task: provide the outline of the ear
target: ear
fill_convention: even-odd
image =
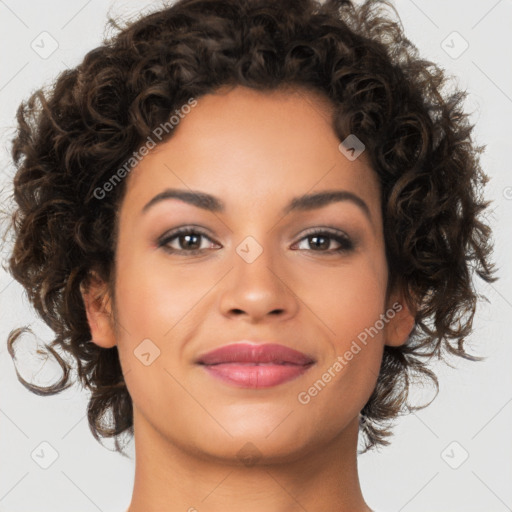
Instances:
[[[399,292],[395,292],[390,295],[387,304],[386,315],[389,319],[384,328],[385,345],[397,347],[406,343],[415,326],[415,316],[404,299],[403,294]]]
[[[83,299],[89,326],[93,342],[99,346],[105,348],[111,348],[117,344],[111,307],[110,297],[107,284],[98,277],[96,273],[91,272],[87,280],[80,285],[80,291]]]

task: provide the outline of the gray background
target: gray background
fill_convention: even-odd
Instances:
[[[428,408],[399,420],[391,446],[359,457],[361,487],[369,505],[380,512],[465,511],[500,512],[512,509],[512,349],[508,321],[512,314],[511,270],[506,264],[511,255],[512,181],[510,158],[512,103],[512,1],[397,0],[395,4],[409,38],[417,45],[422,55],[444,67],[469,94],[466,105],[477,125],[473,135],[478,143],[488,145],[481,163],[491,178],[485,195],[494,202],[489,219],[495,234],[495,258],[500,268],[499,281],[491,286],[478,282],[478,290],[489,298],[490,304],[480,303],[470,343],[473,352],[488,357],[484,363],[454,362],[457,370],[435,364],[440,380],[440,394]],[[31,309],[21,287],[4,271],[0,270],[0,512],[125,511],[131,499],[135,463],[99,445],[90,434],[85,413],[88,395],[77,387],[53,397],[40,397],[29,392],[18,381],[5,343],[9,330],[29,323],[40,340],[51,342],[51,333]],[[128,17],[160,8],[159,2],[79,1],[54,0],[42,2],[0,0],[0,186],[8,183],[14,169],[9,157],[16,108],[33,90],[50,83],[60,71],[78,64],[87,51],[99,45],[104,32],[107,12]],[[37,371],[19,364],[21,375],[42,384],[53,381],[56,367],[41,361]],[[28,358],[37,362],[29,336],[22,345]],[[46,469],[40,466],[51,463],[53,450],[58,458]],[[52,49],[52,43],[59,46],[51,55],[41,54]],[[469,46],[462,54],[465,40]],[[414,396],[429,396],[418,392]]]

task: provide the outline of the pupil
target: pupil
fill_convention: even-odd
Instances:
[[[324,241],[323,245],[322,243],[319,244],[317,243],[313,244],[317,247],[319,247],[328,248],[329,242],[328,242],[326,237],[320,236],[312,236],[311,239],[318,240],[322,240]]]
[[[190,248],[192,247],[190,246],[195,244],[194,243],[190,244],[188,243],[190,240],[190,238],[199,238],[195,235],[187,234],[188,235],[184,235],[184,237],[187,241],[187,247]]]

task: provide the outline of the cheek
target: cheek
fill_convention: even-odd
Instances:
[[[201,312],[212,307],[207,296],[208,291],[212,289],[225,272],[222,268],[220,273],[211,268],[200,272],[200,265],[173,266],[163,257],[139,257],[135,254],[129,255],[125,253],[118,268],[116,287],[117,318],[119,322],[118,338],[118,347],[121,363],[126,376],[126,383],[135,402],[139,404],[156,401],[163,382],[172,381],[171,374],[182,380],[182,373],[187,369],[185,351],[189,341],[197,338],[202,321]],[[177,386],[171,385],[168,390],[168,399],[172,402],[173,393],[180,391]]]
[[[116,294],[120,322],[131,333],[161,339],[199,303],[202,297],[215,283],[218,278],[210,272],[206,274],[198,271],[199,267],[172,266],[165,258],[155,253],[149,257],[125,257],[117,275]]]
[[[157,268],[141,258],[137,260],[135,255],[129,257],[124,257],[117,273],[116,291],[117,319],[119,323],[118,334],[118,349],[127,387],[135,407],[149,414],[153,411],[172,411],[172,404],[182,400],[182,391],[175,383],[172,376],[177,375],[181,360],[180,355],[182,343],[173,343],[187,327],[187,315],[201,297],[200,290],[196,290],[195,284]]]
[[[338,268],[337,273],[318,274],[313,284],[309,284],[308,306],[317,313],[318,322],[330,343],[320,366],[309,384],[311,388],[304,389],[306,401],[311,399],[320,410],[336,424],[339,419],[338,414],[329,404],[336,403],[351,397],[344,405],[353,408],[353,414],[363,407],[374,388],[379,371],[382,357],[384,334],[381,316],[385,311],[385,297],[387,281],[387,268],[384,254],[380,251],[376,251],[366,257],[358,259],[356,264]]]
[[[296,397],[304,413],[323,418],[325,428],[334,435],[345,426],[349,419],[356,417],[373,392],[378,377],[384,345],[380,319],[385,307],[385,280],[380,272],[375,272],[372,266],[362,266],[356,271],[345,272],[335,285],[332,279],[326,279],[322,282],[316,282],[315,289],[320,291],[322,284],[323,294],[319,293],[315,300],[323,322],[329,329],[323,328],[331,344],[317,370],[305,384]]]
[[[374,325],[384,311],[387,279],[387,269],[383,255],[376,253],[373,258],[366,258],[359,260],[357,264],[341,267],[334,272],[331,268],[328,272],[318,272],[314,280],[308,279],[303,285],[301,293],[306,303],[326,330],[335,345],[337,354],[353,339],[357,338],[359,334]]]

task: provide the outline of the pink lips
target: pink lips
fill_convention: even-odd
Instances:
[[[307,371],[316,362],[312,358],[303,353],[279,344],[254,344],[241,342],[228,345],[207,353],[198,359],[197,363],[204,366],[205,370],[211,375],[239,387],[250,388],[265,388],[275,386],[295,378]]]

